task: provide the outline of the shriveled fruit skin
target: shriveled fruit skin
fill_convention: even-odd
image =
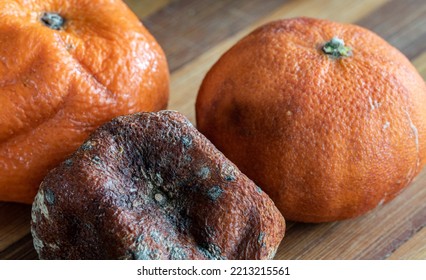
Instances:
[[[358,26],[308,18],[294,18],[269,23],[259,28],[244,38],[223,55],[207,74],[200,88],[196,104],[197,128],[250,178],[267,192],[287,220],[307,222],[322,222],[340,220],[358,216],[392,199],[408,185],[424,166],[426,155],[426,87],[424,81],[404,55],[373,33]],[[350,56],[338,58],[325,54],[322,50],[324,43],[337,36],[351,49]]]
[[[158,111],[166,108],[169,94],[169,73],[165,56],[161,48],[139,20],[121,0],[74,1],[56,0],[49,1],[35,0],[1,0],[0,5],[0,159],[0,201],[8,201],[32,203],[40,183],[49,170],[69,156],[88,136],[97,127],[117,116],[142,111]]]
[[[217,150],[204,136],[199,133],[183,115],[170,111],[161,111],[157,113],[141,113],[117,118],[99,128],[74,154],[49,173],[42,183],[33,205],[32,214],[32,233],[36,250],[42,259],[268,259],[273,257],[284,235],[285,221],[271,199]]]

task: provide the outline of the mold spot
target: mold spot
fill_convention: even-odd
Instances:
[[[262,193],[263,192],[261,188],[260,187],[256,185],[256,190],[258,193]]]
[[[214,260],[222,260],[226,259],[225,257],[221,256],[221,250],[219,246],[215,244],[211,243],[208,243],[203,246],[199,246],[198,249],[207,259]]]
[[[101,160],[99,156],[96,155],[92,157],[92,162],[94,162],[96,164],[100,164],[101,162]]]
[[[158,186],[161,186],[163,183],[163,179],[160,173],[155,173],[155,175],[153,179],[154,184]]]
[[[183,136],[181,137],[181,141],[185,148],[187,149],[191,147],[192,145],[192,137],[188,135]]]
[[[153,230],[152,232],[151,230],[150,236],[153,240],[154,242],[159,243],[162,238],[159,232],[155,230]]]
[[[154,260],[159,259],[159,255],[158,250],[150,250],[148,246],[145,244],[140,244],[137,249],[139,249],[138,250],[132,253],[132,255],[133,259],[138,260]]]
[[[186,214],[182,214],[181,218],[177,224],[177,228],[179,232],[184,233],[190,234],[189,233],[189,231],[191,227],[191,221]]]
[[[183,249],[178,247],[173,247],[170,252],[170,259],[173,260],[183,260],[187,259],[187,256]]]
[[[210,200],[215,201],[219,198],[224,191],[218,186],[213,186],[207,191],[207,195]]]
[[[141,181],[141,179],[140,178],[136,176],[132,176],[132,181],[137,182]]]
[[[35,211],[31,211],[31,218],[33,223],[36,224],[37,223],[37,219]]]
[[[166,199],[161,193],[156,193],[154,196],[155,201],[159,203],[161,205],[163,205],[165,203]]]
[[[86,151],[92,150],[93,149],[93,145],[91,141],[87,141],[81,146],[81,150]]]
[[[34,210],[42,215],[47,219],[49,219],[49,212],[46,206],[45,202],[45,198],[44,191],[40,189],[36,196],[33,204],[33,208]],[[41,185],[40,187],[42,187]]]
[[[129,168],[125,168],[121,169],[122,174],[128,177],[131,177],[132,175],[132,170]]]
[[[51,189],[47,188],[46,189],[45,194],[45,198],[48,204],[53,205],[55,201],[55,195],[53,191]]]
[[[207,179],[209,177],[210,173],[210,169],[207,167],[203,167],[198,171],[197,175],[202,179]]]
[[[185,155],[184,158],[185,162],[191,162],[192,161],[192,157],[189,155]]]
[[[34,231],[32,231],[33,243],[34,247],[40,257],[41,250],[43,249],[44,245],[40,238],[38,236],[36,232]]]
[[[65,164],[67,167],[71,167],[73,164],[73,160],[71,159],[67,159],[66,161],[65,159]]]
[[[225,163],[222,167],[222,176],[226,181],[231,182],[236,180],[235,169],[233,166],[226,164]]]
[[[46,246],[47,247],[51,249],[52,250],[59,250],[60,248],[57,244],[51,243],[47,243]]]
[[[59,14],[54,12],[44,12],[40,20],[43,24],[51,29],[56,30],[60,30],[62,29],[65,22],[64,18]]]
[[[262,246],[263,248],[265,245],[264,239],[265,235],[265,232],[260,231],[262,232],[259,233],[258,240],[258,244]]]
[[[279,247],[273,248],[274,247],[270,248],[268,254],[267,259],[273,259],[275,255],[278,248]]]
[[[116,187],[114,181],[113,181],[110,179],[106,181],[104,185],[104,188],[108,190],[114,190]]]
[[[183,121],[183,123],[189,127],[193,127],[193,125],[189,120],[185,118]]]
[[[215,235],[215,231],[214,227],[213,227],[206,225],[204,228],[204,232],[203,230],[202,235],[206,241],[207,240],[213,238]]]
[[[145,235],[141,234],[136,238],[135,242],[138,243],[139,243],[144,240],[144,236]]]

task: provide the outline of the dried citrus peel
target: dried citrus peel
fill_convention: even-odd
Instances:
[[[348,57],[352,55],[352,49],[344,44],[344,40],[337,37],[333,37],[330,41],[326,42],[322,48],[323,52],[333,58]]]

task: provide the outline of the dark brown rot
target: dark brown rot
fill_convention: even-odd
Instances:
[[[161,111],[157,113],[141,113],[117,118],[99,128],[72,156],[49,173],[42,183],[33,205],[32,216],[32,232],[35,247],[41,259],[264,259],[271,259],[284,235],[285,221],[271,199],[244,175],[180,114],[172,111]]]

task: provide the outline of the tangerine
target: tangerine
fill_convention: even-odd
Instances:
[[[406,57],[374,33],[359,26],[311,18],[295,18],[272,22],[257,29],[241,40],[223,55],[206,75],[200,88],[196,104],[196,116],[198,128],[209,139],[250,178],[262,187],[274,201],[287,220],[306,222],[322,222],[340,220],[358,216],[392,199],[413,180],[425,164],[426,154],[426,87],[424,81]]]
[[[142,111],[156,111],[167,107],[169,73],[164,53],[153,37],[124,3],[120,0],[80,1],[53,0],[49,1],[34,0],[28,1],[5,0],[0,2],[0,103],[2,107],[0,113],[0,200],[31,203],[37,191],[39,183],[48,171],[73,152],[92,131],[101,124],[119,115]]]

